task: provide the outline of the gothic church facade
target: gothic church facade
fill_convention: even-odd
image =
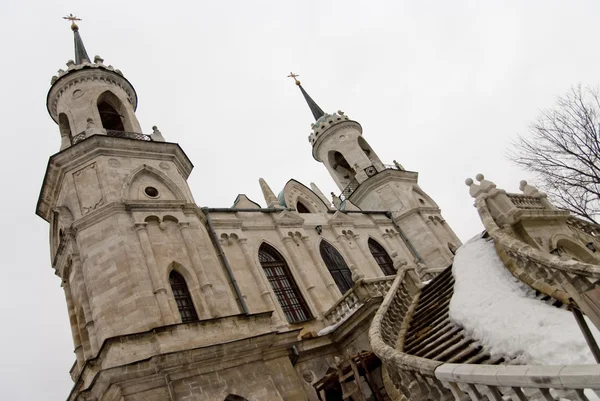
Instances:
[[[460,241],[442,217],[439,207],[418,185],[418,173],[405,170],[400,164],[384,165],[362,134],[362,127],[342,112],[324,113],[296,81],[314,116],[310,141],[313,157],[327,169],[342,193],[330,202],[316,186],[309,188],[292,178],[277,196],[263,179],[258,180],[265,198],[264,207],[240,194],[232,207],[208,208],[196,205],[187,181],[193,165],[179,145],[166,141],[156,127],[152,135],[144,135],[135,114],[138,94],[122,73],[97,56],[91,61],[74,23],[75,57],[53,80],[47,99],[48,111],[60,130],[60,151],[50,157],[36,211],[50,225],[51,263],[66,297],[76,360],[70,372],[74,385],[68,400],[128,401],[197,400],[336,400],[349,390],[330,380],[333,375],[355,375],[355,382],[363,381],[368,399],[388,400],[384,386],[385,370],[371,350],[367,334],[370,322],[400,267],[412,267],[423,281],[449,267]]]

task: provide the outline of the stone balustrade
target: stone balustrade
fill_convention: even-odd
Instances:
[[[324,313],[324,320],[329,325],[335,324],[344,320],[363,304],[372,299],[380,298],[382,299],[390,288],[395,277],[393,275],[380,278],[359,279],[350,290],[345,293],[329,310]]]
[[[488,233],[495,243],[500,257],[509,256],[510,260],[503,259],[508,269],[522,281],[539,291],[556,298],[565,303],[568,302],[568,289],[564,287],[571,285],[578,293],[582,293],[593,288],[596,281],[600,279],[600,266],[573,260],[562,260],[558,257],[536,249],[504,232],[496,223],[491,214],[484,199],[479,197],[475,203],[483,224]]]
[[[435,369],[443,363],[407,354],[402,351],[405,334],[408,329],[411,317],[418,300],[422,285],[413,267],[400,270],[372,322],[369,332],[369,339],[373,350],[383,362],[387,370],[386,388],[392,399],[397,400],[407,399],[412,400],[434,400],[447,401],[453,399],[452,393],[435,376]]]
[[[600,365],[578,365],[556,366],[524,365],[485,365],[451,364],[447,363],[439,366],[435,369],[435,377],[443,383],[446,388],[450,389],[456,401],[475,400],[489,400],[498,401],[509,399],[522,401],[533,400],[577,399],[583,401],[589,400],[584,390],[600,390]]]
[[[524,209],[528,210],[535,209],[543,209],[545,208],[541,201],[539,197],[525,195],[519,194],[514,194],[508,193],[507,196],[518,209]]]
[[[418,401],[434,400],[451,401],[483,400],[499,401],[508,400],[531,401],[565,399],[586,401],[590,400],[584,390],[600,390],[600,365],[543,366],[539,365],[485,365],[444,363],[407,354],[403,352],[404,337],[409,325],[414,308],[416,306],[422,285],[412,269],[404,269],[399,272],[373,320],[369,332],[369,337],[372,348],[382,361],[387,371],[384,377],[384,382],[391,399]]]

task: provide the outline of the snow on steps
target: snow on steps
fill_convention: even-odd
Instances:
[[[453,363],[488,364],[498,364],[507,363],[507,359],[501,356],[493,356],[473,338],[469,337],[461,326],[452,322],[449,316],[449,306],[454,290],[454,279],[452,275],[452,266],[450,266],[423,287],[414,312],[404,341],[403,352],[413,355],[437,361]]]

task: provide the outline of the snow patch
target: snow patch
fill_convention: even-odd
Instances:
[[[535,292],[517,279],[506,269],[496,252],[493,242],[483,239],[480,235],[475,237],[459,248],[454,260],[452,272],[455,280],[453,296],[450,305],[450,317],[465,328],[468,333],[478,340],[493,354],[502,354],[516,358],[519,363],[528,364],[558,365],[567,364],[596,364],[593,356],[571,312],[548,305],[534,298]],[[588,319],[588,324],[598,342],[600,335],[594,325]]]

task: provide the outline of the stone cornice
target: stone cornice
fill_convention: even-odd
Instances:
[[[356,205],[359,205],[361,201],[365,199],[367,195],[368,195],[383,183],[392,183],[396,181],[405,181],[417,184],[418,180],[418,173],[410,171],[391,169],[386,169],[362,182],[354,192],[352,192],[348,199]]]
[[[94,135],[50,157],[45,174],[36,209],[36,213],[46,221],[50,219],[51,208],[55,206],[66,172],[82,165],[99,156],[116,156],[140,158],[144,157],[156,160],[169,160],[175,163],[180,173],[187,179],[193,168],[192,164],[178,144],[165,142],[140,141],[131,139],[111,137],[100,135]]]

